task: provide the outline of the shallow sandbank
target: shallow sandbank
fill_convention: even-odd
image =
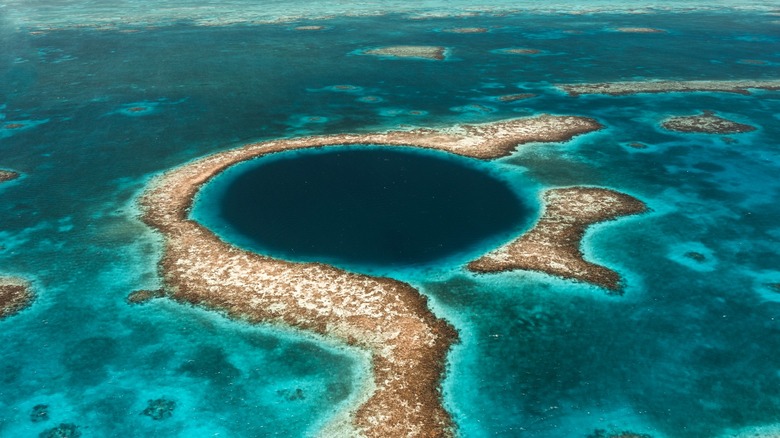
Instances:
[[[646,206],[639,200],[628,195],[603,188],[583,187],[573,187],[547,190],[543,195],[544,211],[542,216],[532,229],[517,239],[468,264],[468,269],[475,272],[488,273],[515,270],[529,270],[543,272],[553,275],[595,284],[615,292],[620,290],[620,278],[618,273],[600,265],[586,261],[580,249],[581,240],[590,225],[628,215],[636,214],[646,211]]]
[[[367,350],[372,356],[373,384],[359,404],[341,415],[325,433],[349,436],[452,436],[453,422],[441,403],[440,384],[445,368],[445,358],[451,344],[457,340],[457,332],[445,321],[437,318],[429,309],[426,298],[410,285],[391,279],[352,273],[321,263],[295,263],[275,259],[239,249],[222,241],[209,230],[189,218],[189,209],[199,188],[217,174],[239,162],[285,150],[350,144],[401,145],[441,150],[470,157],[491,159],[509,155],[519,144],[531,142],[558,142],[602,128],[595,120],[581,117],[545,115],[481,125],[463,125],[440,130],[427,129],[373,134],[320,136],[257,143],[208,156],[172,170],[157,178],[140,200],[143,221],[164,235],[164,256],[158,267],[164,283],[162,292],[172,299],[224,312],[227,316],[255,323],[281,324],[331,337]],[[131,302],[152,299],[158,292],[147,292],[129,297]]]
[[[572,84],[561,84],[556,86],[573,97],[590,94],[601,94],[617,96],[644,93],[689,92],[724,92],[751,95],[751,89],[774,90],[780,90],[780,80],[725,80],[723,81],[642,81]]]

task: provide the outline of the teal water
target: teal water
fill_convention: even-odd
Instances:
[[[657,437],[729,437],[749,428],[780,423],[780,372],[774,353],[780,349],[780,293],[771,285],[779,283],[780,92],[757,92],[751,96],[716,93],[566,97],[553,83],[654,79],[780,79],[780,18],[766,8],[713,11],[663,11],[646,14],[615,12],[452,16],[435,4],[425,17],[396,14],[234,25],[175,18],[175,9],[160,12],[172,20],[120,20],[120,10],[87,8],[66,15],[47,3],[7,1],[0,14],[0,167],[22,171],[23,179],[0,186],[0,272],[30,277],[39,295],[33,307],[0,323],[0,436],[35,436],[62,423],[76,424],[84,436],[308,436],[356,395],[367,366],[361,354],[305,334],[227,321],[222,316],[161,300],[141,306],[127,306],[124,298],[133,290],[160,286],[155,268],[161,241],[137,220],[133,201],[153,175],[198,157],[252,141],[313,134],[375,131],[412,125],[433,127],[547,113],[585,115],[598,119],[607,129],[563,144],[532,144],[493,164],[506,177],[534,181],[538,189],[581,184],[607,187],[634,195],[650,205],[650,214],[595,227],[583,242],[586,256],[618,270],[627,279],[625,295],[613,298],[598,288],[526,272],[474,277],[458,268],[398,272],[430,297],[434,311],[459,329],[463,342],[452,351],[443,393],[462,436],[588,437],[597,429],[645,433]],[[706,109],[760,129],[729,137],[668,132],[658,125],[666,116],[692,114]],[[353,55],[363,48],[398,44],[443,45],[452,50],[447,62],[396,60]],[[176,402],[171,417],[157,420],[142,414],[150,401],[162,398]],[[614,28],[639,26],[665,29],[663,34],[615,33]],[[495,96],[535,92],[534,99],[502,104]],[[537,56],[507,55],[499,51],[513,46],[542,50]],[[482,34],[451,34],[440,29],[480,26],[491,30]],[[113,27],[97,29],[73,25],[114,16]],[[33,406],[48,404],[48,421],[31,422]],[[324,31],[294,31],[303,24],[324,24]]]

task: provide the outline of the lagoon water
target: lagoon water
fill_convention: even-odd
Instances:
[[[250,325],[163,299],[134,307],[125,302],[130,291],[159,288],[160,239],[137,219],[136,198],[154,175],[207,154],[264,139],[484,122],[543,113],[582,115],[597,118],[606,128],[563,144],[530,144],[508,157],[484,164],[515,191],[577,185],[602,186],[628,193],[648,203],[651,213],[593,227],[582,244],[586,257],[620,271],[627,284],[623,296],[611,296],[598,288],[525,271],[473,276],[452,260],[382,272],[411,283],[429,297],[433,311],[457,327],[462,341],[451,351],[442,394],[462,436],[587,437],[627,431],[658,437],[731,437],[757,429],[776,437],[780,418],[780,292],[780,179],[780,91],[757,91],[752,94],[686,93],[569,97],[553,86],[558,83],[666,79],[780,79],[780,16],[771,2],[656,2],[638,11],[630,4],[603,1],[536,8],[521,1],[516,12],[479,13],[480,4],[454,7],[426,3],[412,11],[381,5],[351,14],[343,1],[328,14],[296,14],[302,4],[290,3],[291,15],[252,20],[252,9],[235,2],[221,11],[195,2],[157,5],[131,1],[115,8],[98,2],[70,2],[61,10],[54,2],[13,0],[0,7],[0,167],[21,171],[21,179],[0,184],[0,272],[32,279],[38,298],[31,308],[0,322],[0,437],[37,436],[63,424],[75,424],[84,437],[139,436],[310,436],[353,397],[368,373],[362,354],[324,339],[278,327]],[[759,128],[754,132],[729,136],[673,133],[660,127],[662,119],[706,110]],[[358,55],[363,49],[398,44],[441,45],[450,49],[445,61],[390,59]],[[142,414],[152,399],[176,402],[170,417],[158,419]],[[648,34],[615,32],[619,27],[654,27],[666,32]],[[46,405],[48,420],[31,421],[35,405]],[[503,102],[498,95],[536,93],[531,99]],[[446,29],[484,26],[486,33],[457,34]],[[507,55],[505,48],[537,49],[534,55]],[[295,30],[302,25],[325,26],[319,31]]]

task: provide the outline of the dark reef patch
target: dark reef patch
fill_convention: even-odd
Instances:
[[[58,425],[59,426],[44,431],[39,434],[39,438],[78,438],[83,434],[78,430],[80,426],[70,423],[62,423]]]
[[[291,389],[283,389],[277,390],[277,395],[278,395],[288,401],[297,401],[305,399],[305,394],[301,388],[297,388],[293,390]]]
[[[171,417],[176,407],[176,401],[160,398],[159,399],[149,400],[148,405],[140,414],[150,417],[153,420],[163,420]]]
[[[49,420],[49,406],[45,404],[38,404],[33,407],[30,414],[30,421],[34,423],[42,422]]]
[[[140,304],[145,303],[151,300],[156,298],[160,298],[164,296],[164,291],[160,289],[156,290],[139,290],[135,291],[128,295],[127,302],[131,304]]]
[[[701,253],[692,251],[684,254],[685,257],[695,261],[698,262],[704,262],[707,260],[706,256]]]

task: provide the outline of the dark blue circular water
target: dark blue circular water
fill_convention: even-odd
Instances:
[[[499,235],[519,231],[536,212],[535,202],[523,199],[507,182],[488,169],[489,164],[449,154],[409,148],[363,146],[300,150],[262,158],[246,163],[223,183],[223,187],[211,194],[210,209],[218,209],[213,227],[229,241],[238,240],[257,252],[294,260],[335,262],[349,265],[380,266],[423,265],[466,251]]]

